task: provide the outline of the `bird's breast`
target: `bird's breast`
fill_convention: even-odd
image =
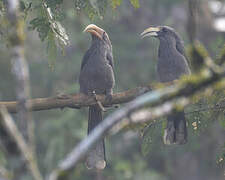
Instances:
[[[80,74],[80,83],[81,89],[84,89],[84,91],[91,91],[95,90],[97,94],[98,93],[102,93],[105,92],[105,89],[109,89],[113,87],[115,82],[114,77],[114,75],[112,67],[109,65],[107,60],[105,59],[107,58],[98,57],[99,59],[95,58],[97,57],[91,57],[94,59],[90,59],[87,63],[83,68]]]
[[[158,78],[160,82],[167,82],[175,80],[180,78],[181,75],[186,74],[185,67],[186,69],[186,65],[184,60],[180,56],[168,55],[167,57],[163,56],[159,57],[157,65],[157,72]]]

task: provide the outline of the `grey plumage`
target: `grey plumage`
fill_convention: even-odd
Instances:
[[[85,54],[83,59],[82,62],[80,75],[79,79],[80,85],[80,92],[87,94],[92,94],[94,90],[96,94],[110,94],[113,87],[114,87],[115,81],[114,79],[113,64],[112,50],[110,46],[105,42],[97,37],[93,35],[92,36],[92,42],[91,46]]]
[[[89,95],[93,95],[93,93],[100,94],[105,94],[107,99],[110,100],[112,96],[112,90],[114,86],[115,82],[114,75],[114,69],[111,43],[108,36],[105,31],[98,27],[94,25],[90,25],[85,29],[92,34],[92,40],[90,48],[88,49],[83,58],[81,66],[81,70],[79,79],[80,87],[80,92]],[[88,155],[87,160],[87,167],[91,169],[104,169],[106,164],[104,139],[102,139],[91,149]],[[101,122],[103,118],[102,115],[102,111],[97,104],[89,107],[88,131],[88,135],[92,129]]]
[[[175,30],[170,27],[166,26],[158,26],[160,27],[153,28],[151,27],[147,29],[141,34],[143,37],[150,36],[154,36],[158,38],[160,42],[158,53],[157,72],[158,80],[163,83],[170,82],[174,82],[172,81],[179,79],[183,75],[190,74],[190,70],[185,54],[184,46],[182,41],[178,34]],[[186,124],[185,115],[183,111],[177,112],[170,114],[167,118],[167,126],[165,130],[164,137],[164,144],[185,144],[187,141],[187,131]]]
[[[158,37],[160,41],[158,56],[157,71],[158,77],[160,82],[169,82],[180,78],[180,76],[186,74],[190,74],[190,70],[187,61],[185,57],[185,53],[183,43],[180,38],[178,34],[171,28],[164,26],[161,31],[163,31],[158,33]]]

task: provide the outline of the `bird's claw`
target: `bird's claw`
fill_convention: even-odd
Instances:
[[[95,91],[90,92],[88,95],[94,97],[95,100],[100,109],[104,112],[106,112],[105,108],[104,107],[100,101],[98,100],[97,95]]]
[[[112,101],[112,94],[107,94],[105,98],[105,101],[108,103]]]

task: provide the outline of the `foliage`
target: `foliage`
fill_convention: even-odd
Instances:
[[[30,30],[34,30],[38,32],[39,37],[41,41],[47,41],[47,51],[49,60],[49,64],[52,68],[53,63],[52,59],[55,59],[57,52],[56,48],[58,43],[58,45],[63,50],[65,46],[69,45],[69,38],[65,29],[61,24],[65,17],[65,12],[61,11],[63,4],[63,0],[48,0],[44,1],[44,0],[38,2],[33,0],[20,0],[20,6],[21,14],[25,20],[31,17],[35,17],[30,20],[28,28]],[[109,5],[110,1],[100,0],[91,1],[89,0],[74,0],[75,9],[79,15],[79,13],[83,12],[88,15],[88,16],[92,21],[96,17],[102,18],[104,16],[105,12]],[[113,10],[120,5],[122,0],[112,0],[112,4],[111,2],[110,6]],[[131,4],[136,8],[140,7],[139,6],[139,0],[130,0]],[[0,9],[2,11],[4,6],[1,0]],[[53,41],[53,36],[55,37]]]
[[[121,5],[122,0],[112,0],[112,4],[111,4],[113,9],[114,9],[119,6]]]
[[[154,124],[154,123],[147,126],[143,129],[142,140],[141,148],[142,152],[143,155],[146,156],[148,155],[151,156],[151,152],[152,152],[157,149],[155,149],[155,148],[158,143],[162,141],[159,141],[162,139],[162,135],[161,131],[162,127],[161,128],[161,123],[157,122],[157,123]]]
[[[47,19],[43,18],[44,17],[40,18],[37,17],[30,21],[30,29],[34,30],[38,30],[37,31],[39,35],[39,39],[40,37],[41,41],[44,41],[45,39],[48,35],[48,33],[50,30],[49,21],[48,23]]]
[[[140,7],[139,0],[130,0],[131,4],[136,8],[139,8]]]
[[[182,0],[157,0],[141,1],[133,0],[129,1],[115,0],[106,1],[102,0],[76,0],[72,1],[54,0],[45,0],[47,7],[43,6],[43,1],[29,0],[22,0],[20,7],[22,12],[21,14],[30,30],[27,34],[26,47],[26,56],[29,61],[32,93],[32,97],[42,97],[53,96],[59,92],[67,92],[71,93],[79,91],[78,79],[82,57],[89,45],[88,35],[81,34],[83,28],[89,23],[96,23],[105,29],[109,35],[112,42],[115,62],[116,84],[115,91],[123,90],[144,84],[156,81],[155,74],[155,67],[158,42],[154,40],[145,40],[141,41],[138,35],[142,30],[152,24],[166,24],[175,27],[185,38],[185,21],[174,19],[173,13],[178,11],[185,12],[185,7]],[[159,180],[172,179],[193,179],[197,176],[201,179],[221,179],[224,165],[224,128],[225,124],[224,109],[212,108],[225,97],[223,91],[210,92],[204,97],[198,97],[193,104],[185,109],[186,117],[188,118],[189,140],[188,144],[183,146],[164,146],[162,142],[163,127],[166,123],[158,124],[153,124],[143,129],[137,127],[139,134],[128,129],[114,136],[106,138],[106,151],[108,165],[104,172],[98,177],[92,171],[87,171],[83,163],[79,164],[67,179],[89,180],[98,179],[130,179],[155,179]],[[87,123],[87,110],[58,110],[34,112],[36,128],[37,156],[42,173],[46,174],[56,167],[57,163],[86,135]],[[0,81],[0,100],[14,100],[15,96],[13,79],[10,72],[9,52],[5,45],[5,40],[7,36],[7,31],[3,31],[3,24],[1,20],[0,27],[0,55]],[[30,176],[25,169],[20,167],[21,159],[5,156],[0,145],[0,164],[17,173],[17,179],[30,180]],[[209,34],[205,30],[200,31],[204,36],[204,40],[210,36],[214,39],[207,42],[206,49],[211,49],[218,56],[220,46],[225,42],[224,35],[217,33]],[[58,53],[58,47],[65,47],[65,57]],[[0,0],[0,19],[4,14],[4,7]],[[56,61],[57,63],[54,67],[55,71],[50,71],[48,65],[52,66]],[[42,42],[38,42],[34,32],[38,35]],[[71,46],[64,45],[68,38]],[[47,8],[51,8],[51,12],[47,12]],[[139,4],[141,9],[135,9]],[[135,8],[128,8],[132,4]],[[179,19],[186,15],[182,14]],[[45,61],[47,56],[49,62]],[[48,54],[46,57],[45,50]],[[200,109],[208,109],[203,111]]]
[[[83,12],[87,13],[88,17],[91,19],[92,19],[96,16],[98,15],[98,9],[97,11],[96,7],[93,6],[89,0],[84,1],[82,0],[75,0],[75,7],[78,13],[82,11],[85,11]]]

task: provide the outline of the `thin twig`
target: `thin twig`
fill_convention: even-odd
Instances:
[[[24,157],[27,162],[27,165],[30,170],[31,170],[31,174],[32,174],[35,180],[43,180],[43,179],[39,171],[37,163],[35,158],[31,149],[26,143],[22,135],[18,129],[12,118],[5,107],[1,105],[0,109],[0,113],[2,117],[4,127],[10,134],[17,144],[18,147]]]
[[[100,109],[104,112],[106,112],[105,108],[104,107],[100,101],[98,99],[95,91],[93,91],[93,95]]]
[[[125,118],[119,123],[114,126],[110,131],[110,135],[111,133],[112,135],[117,133],[123,129],[130,125],[140,124],[148,122],[151,122],[151,125],[161,123],[159,120],[155,120],[160,116],[160,118],[163,114],[166,115],[168,111],[170,111],[172,107],[167,103],[163,104],[162,104],[160,108],[160,111],[158,111],[158,108],[147,108],[143,110],[138,111],[134,113],[130,116]],[[206,111],[211,110],[216,111],[225,109],[225,105],[222,103],[218,103],[213,106],[201,108],[196,110],[185,112],[185,115],[193,114],[194,113]],[[183,103],[182,107],[184,105]],[[185,104],[187,103],[186,101]]]

